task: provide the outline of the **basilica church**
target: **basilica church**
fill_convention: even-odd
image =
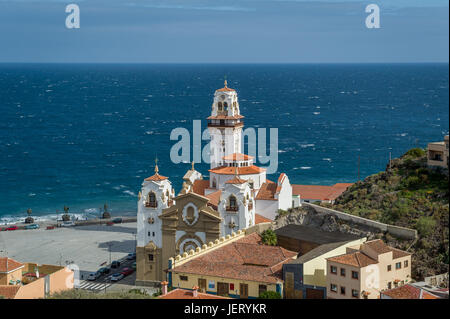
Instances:
[[[196,170],[193,162],[191,169],[187,171],[183,178],[182,190],[176,195],[168,177],[159,174],[158,165],[155,165],[155,174],[144,180],[139,194],[137,220],[137,259],[136,284],[144,285],[165,281],[169,258],[186,253],[222,237],[252,226],[259,221],[273,221],[279,209],[283,210],[301,205],[299,197],[292,194],[292,187],[286,174],[282,173],[275,182],[266,179],[266,169],[255,165],[254,157],[241,153],[243,117],[240,113],[237,91],[228,87],[225,80],[224,87],[215,91],[211,114],[208,118],[208,128],[211,138],[209,179],[204,179],[202,174]]]

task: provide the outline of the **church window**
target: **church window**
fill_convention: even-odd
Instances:
[[[237,201],[236,197],[233,195],[232,194],[229,198],[229,206],[227,208],[228,211],[236,211],[238,210]]]
[[[212,185],[213,188],[216,188],[216,180],[217,179],[213,178]]]
[[[228,110],[228,106],[227,102],[224,102],[224,110],[227,111]]]
[[[154,192],[149,192],[146,205],[148,207],[157,207],[157,205],[156,196]]]
[[[223,109],[223,107],[222,102],[218,102],[218,111],[222,111]]]
[[[152,232],[152,236],[155,237],[155,232]]]
[[[186,218],[189,223],[192,223],[193,222],[195,218],[195,214],[194,209],[193,207],[188,207],[187,210]]]
[[[153,254],[149,254],[148,257],[149,257],[149,261],[153,261],[154,259],[154,255]]]

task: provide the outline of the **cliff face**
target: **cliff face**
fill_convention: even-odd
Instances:
[[[337,210],[386,223],[410,228],[417,229],[419,237],[410,250],[413,254],[413,278],[420,279],[426,276],[448,272],[449,266],[449,206],[448,171],[427,167],[425,151],[421,149],[412,149],[399,158],[391,161],[391,167],[387,166],[386,171],[367,177],[364,181],[356,183],[339,197],[333,205],[323,205]],[[397,242],[397,247],[404,250],[410,243]],[[388,243],[393,238],[387,238]]]

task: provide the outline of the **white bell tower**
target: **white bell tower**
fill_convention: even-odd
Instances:
[[[245,117],[240,114],[238,99],[237,94],[235,90],[227,87],[227,82],[225,79],[224,87],[215,91],[211,115],[207,118],[208,122],[208,127],[211,138],[210,147],[210,168],[212,169],[224,165],[223,157],[235,153],[241,153],[241,142],[242,128],[244,124],[242,120]]]

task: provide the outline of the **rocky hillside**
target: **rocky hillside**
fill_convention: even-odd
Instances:
[[[449,183],[448,171],[428,168],[426,164],[426,154],[424,150],[416,148],[409,151],[400,158],[392,160],[391,167],[387,166],[386,171],[370,176],[361,182],[356,183],[339,197],[334,204],[325,206],[341,211],[390,224],[417,229],[419,236],[418,240],[413,243],[395,241],[395,245],[400,249],[410,248],[409,251],[413,252],[413,277],[417,279],[436,274],[448,272],[449,268]],[[392,238],[385,238],[388,243],[396,240]]]

